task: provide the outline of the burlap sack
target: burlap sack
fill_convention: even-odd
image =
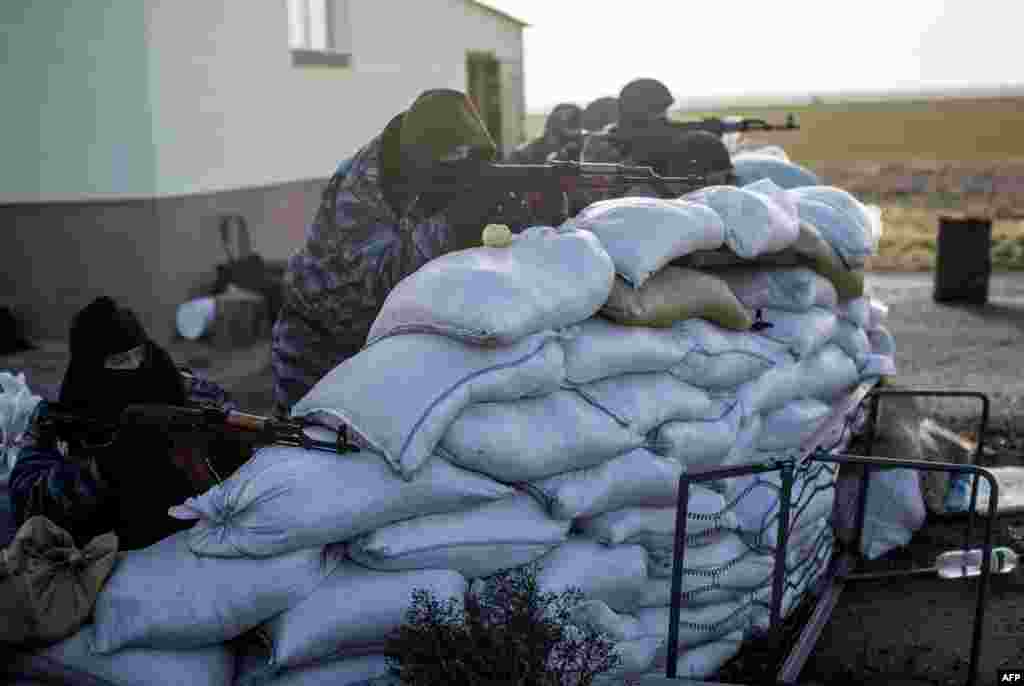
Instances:
[[[669,266],[656,273],[639,289],[633,288],[617,276],[609,298],[600,314],[623,325],[668,328],[676,322],[694,318],[706,319],[726,328],[746,331],[754,323],[749,313],[724,281],[716,276],[691,269]]]
[[[814,270],[832,282],[841,302],[864,295],[864,271],[857,269],[849,269],[829,243],[823,238],[817,228],[805,222],[800,222],[798,239],[790,249],[807,260]]]
[[[80,551],[69,533],[44,517],[35,516],[24,523],[9,546],[0,552],[0,618],[0,642],[15,644],[53,643],[72,635],[86,622],[92,612],[97,595],[116,563],[118,546],[117,534],[108,533],[95,538]]]

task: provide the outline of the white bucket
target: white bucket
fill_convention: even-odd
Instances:
[[[189,301],[179,305],[176,318],[177,330],[182,337],[188,340],[193,341],[198,339],[208,332],[216,317],[216,302],[214,297],[204,297]]]

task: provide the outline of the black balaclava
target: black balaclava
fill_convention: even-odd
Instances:
[[[70,335],[71,360],[60,391],[60,404],[94,416],[113,418],[131,403],[185,405],[187,400],[183,379],[169,354],[150,339],[134,314],[107,296],[95,299],[73,318]],[[171,443],[168,436],[152,430],[121,425],[112,444],[97,448],[91,437],[75,436],[65,437],[72,452],[96,458],[101,473],[111,486],[114,499],[111,527],[118,535],[122,549],[135,549],[148,546],[190,524],[169,518],[166,510],[194,494],[188,479],[171,461]],[[145,348],[145,359],[137,370],[106,369],[105,362],[108,357],[140,346]]]

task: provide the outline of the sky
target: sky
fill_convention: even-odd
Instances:
[[[635,77],[654,77],[664,82],[677,97],[776,94],[800,95],[856,90],[903,90],[924,88],[1024,84],[1024,1],[1011,0],[740,0],[712,2],[679,0],[628,0],[624,2],[569,0],[484,0],[489,4],[531,24],[524,32],[525,86],[528,111],[541,113],[562,100],[584,104],[604,95],[617,95],[620,88]]]

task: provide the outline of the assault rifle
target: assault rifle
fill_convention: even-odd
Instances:
[[[48,403],[38,419],[41,427],[56,429],[59,435],[73,435],[82,437],[88,447],[102,447],[113,442],[119,432],[129,427],[135,430],[151,430],[156,434],[168,436],[221,435],[239,435],[254,443],[292,446],[306,449],[342,453],[356,450],[349,441],[344,425],[340,427],[336,440],[331,441],[318,439],[309,434],[315,433],[318,426],[298,420],[283,420],[210,406],[184,407],[156,404],[144,404],[130,405],[116,418],[94,416],[69,410],[55,403]]]
[[[719,182],[706,175],[671,177],[658,175],[652,167],[554,160],[544,164],[517,164],[483,163],[442,168],[425,184],[416,188],[420,192],[473,193],[496,197],[495,205],[488,215],[488,221],[513,227],[540,222],[555,226],[571,216],[565,199],[578,191],[607,191],[610,197],[623,195],[633,186],[649,186],[662,197],[673,198]]]
[[[678,130],[687,131],[706,131],[718,136],[730,133],[741,133],[751,131],[769,131],[800,130],[799,126],[794,115],[790,114],[783,125],[772,124],[763,119],[731,117],[726,119],[716,118],[707,118],[697,121],[672,121],[671,125]]]

